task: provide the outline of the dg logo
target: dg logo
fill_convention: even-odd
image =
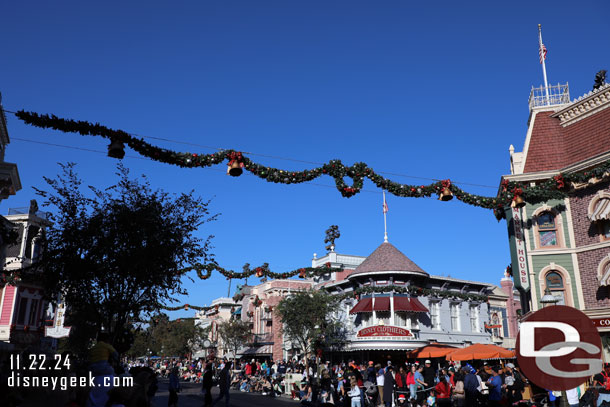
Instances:
[[[521,322],[517,339],[516,351],[519,365],[524,375],[535,384],[545,389],[556,390],[567,390],[572,389],[585,382],[588,378],[602,370],[601,349],[601,338],[592,321],[582,312],[572,307],[556,305],[544,308],[531,314],[526,320]]]

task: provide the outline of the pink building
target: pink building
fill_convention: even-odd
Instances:
[[[0,341],[11,344],[18,348],[41,345],[41,340],[44,336],[45,315],[48,304],[43,298],[43,293],[40,287],[30,284],[17,283],[16,285],[7,285],[0,289]],[[50,224],[46,219],[47,213],[37,211],[37,206],[34,201],[30,207],[10,209],[7,218],[16,228],[18,235],[17,243],[6,247],[6,270],[16,270],[31,265],[38,257],[40,253],[40,240],[45,228]]]

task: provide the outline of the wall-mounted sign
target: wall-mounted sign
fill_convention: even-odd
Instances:
[[[590,318],[596,328],[603,328],[610,329],[610,317],[605,317],[601,318]]]
[[[403,328],[392,326],[385,326],[381,325],[379,326],[375,326],[364,328],[358,331],[357,337],[373,337],[386,336],[390,336],[413,337],[412,333],[408,330]]]
[[[512,207],[510,211],[506,211],[507,217],[507,221],[509,228],[509,237],[512,266],[514,283],[515,287],[520,288],[526,291],[530,289],[530,284],[527,265],[525,242],[526,237],[524,233],[523,224],[520,214],[520,209]]]

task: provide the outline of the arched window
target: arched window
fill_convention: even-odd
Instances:
[[[559,228],[560,226],[560,217],[550,210],[546,210],[534,216],[537,247],[542,249],[547,248],[553,248],[561,246],[561,236]]]
[[[565,305],[565,290],[563,278],[559,272],[555,271],[549,271],[545,277],[545,282],[546,288],[549,288],[553,296],[558,299],[557,305]]]
[[[588,216],[591,221],[596,222],[601,241],[610,240],[610,193],[606,191],[599,191],[590,201],[588,209]]]
[[[540,241],[540,247],[557,246],[557,224],[556,226],[555,218],[551,212],[545,212],[538,216],[537,221],[538,230]]]

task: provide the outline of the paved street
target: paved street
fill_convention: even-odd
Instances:
[[[252,393],[244,393],[237,391],[231,391],[230,407],[246,407],[250,406],[257,407],[297,407],[301,404],[285,397],[277,398],[273,398]],[[183,389],[179,396],[178,407],[201,407],[203,404],[203,397],[201,394],[201,385],[181,382]],[[159,388],[153,401],[153,406],[158,407],[166,407],[168,399],[168,381],[162,378],[159,382]],[[213,391],[214,398],[220,393],[216,386]],[[225,407],[223,399],[218,405],[218,407]]]

